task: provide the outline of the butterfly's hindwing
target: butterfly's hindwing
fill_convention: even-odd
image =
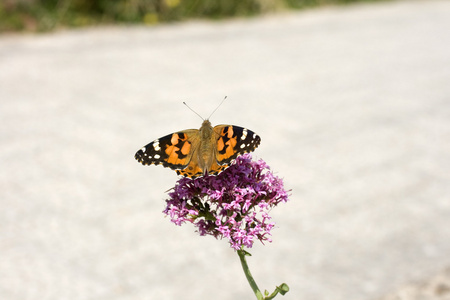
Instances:
[[[209,172],[210,175],[216,175],[223,171],[224,170],[228,167],[229,167],[230,163],[225,163],[221,165],[220,165],[216,162],[215,161],[211,167],[211,170]]]
[[[261,138],[251,130],[237,126],[231,125],[219,125],[214,127],[214,131],[218,134],[218,138],[216,144],[216,151],[217,149],[216,158],[218,165],[227,165],[231,163],[237,156],[242,154],[254,151],[260,144]]]
[[[194,161],[191,161],[191,162],[186,168],[182,169],[176,171],[178,175],[180,175],[191,178],[195,178],[199,176],[203,175],[203,170],[197,165],[199,164]]]

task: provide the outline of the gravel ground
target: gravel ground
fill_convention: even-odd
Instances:
[[[211,118],[212,125],[225,123],[249,127],[263,139],[254,156],[264,159],[292,190],[291,201],[274,209],[273,243],[253,246],[249,265],[260,287],[272,291],[274,286],[286,281],[292,289],[283,299],[449,299],[450,230],[450,1],[426,1],[388,2],[317,9],[255,18],[216,22],[193,22],[153,27],[112,27],[65,31],[39,35],[0,35],[0,212],[0,299],[16,300],[41,299],[57,300],[100,299],[117,300],[140,299],[254,299],[240,267],[238,257],[224,240],[198,236],[190,225],[176,227],[163,217],[165,191],[172,187],[177,177],[173,171],[159,167],[144,167],[133,160],[134,153],[149,141],[177,130],[200,127],[201,120],[180,103],[184,101],[206,118],[226,94],[229,98]]]

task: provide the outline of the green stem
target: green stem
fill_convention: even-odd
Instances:
[[[258,300],[263,300],[264,298],[257,285],[252,276],[245,258],[246,255],[250,255],[247,251],[240,249],[242,250],[237,250],[241,263],[244,273],[252,289]]]

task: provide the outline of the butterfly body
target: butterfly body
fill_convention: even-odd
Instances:
[[[199,130],[193,129],[185,130],[173,133],[156,140],[139,149],[135,155],[135,159],[144,165],[161,164],[174,170],[180,175],[193,178],[207,174],[214,175],[218,174],[230,165],[231,162],[239,155],[245,153],[254,151],[260,143],[260,137],[250,130],[238,126],[230,125],[218,125],[213,128],[209,120],[205,120]]]

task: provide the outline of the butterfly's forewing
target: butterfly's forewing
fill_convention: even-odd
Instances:
[[[216,144],[216,160],[218,165],[227,165],[239,155],[250,152],[254,151],[259,145],[261,141],[261,138],[251,130],[237,126],[231,125],[218,125],[214,127],[214,131],[217,137]],[[218,170],[217,174],[218,173],[222,170]]]
[[[199,141],[198,136],[198,130],[194,129],[182,131],[167,135],[148,144],[136,152],[135,159],[144,165],[152,165],[150,164],[161,165],[176,170],[184,169],[188,166],[192,158],[193,153],[192,149],[196,149]]]

